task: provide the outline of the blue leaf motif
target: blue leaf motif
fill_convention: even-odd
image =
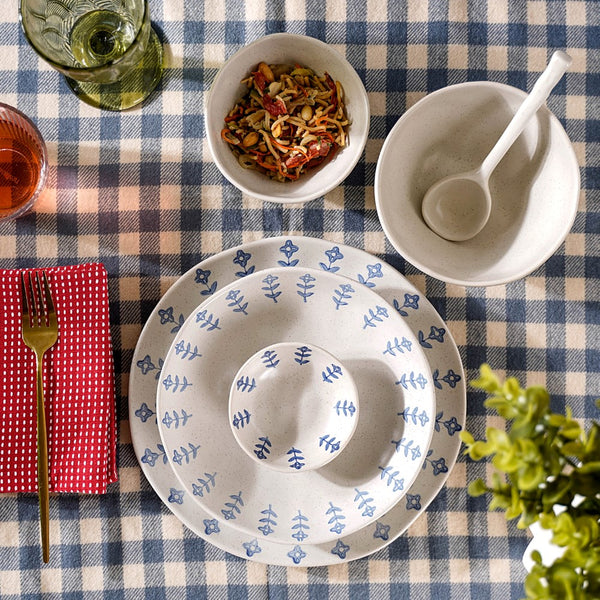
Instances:
[[[208,331],[212,331],[216,329],[221,329],[219,325],[219,318],[215,318],[213,314],[209,314],[208,310],[204,309],[196,314],[196,323],[200,323],[200,328],[204,328]]]
[[[233,312],[241,313],[247,316],[248,312],[247,313],[248,302],[244,302],[244,297],[241,293],[241,290],[232,290],[227,293],[226,300],[231,302],[228,303],[228,307],[233,308]]]
[[[277,527],[277,521],[278,515],[273,509],[271,504],[269,504],[268,508],[260,512],[263,516],[260,520],[259,518],[259,523],[263,523],[257,529],[262,532],[264,536],[268,536],[275,531],[275,527]]]
[[[187,424],[188,420],[194,415],[189,414],[182,408],[181,414],[174,410],[173,409],[172,413],[166,412],[163,417],[162,422],[166,427],[170,429],[172,425],[174,425],[174,429],[178,429],[180,426],[183,427]]]
[[[332,383],[336,380],[342,377],[342,370],[340,366],[335,364],[331,364],[333,365],[327,367],[323,372],[322,370],[322,375],[323,381],[328,383]]]
[[[415,389],[419,389],[423,390],[427,384],[427,380],[423,374],[415,374],[413,371],[409,374],[403,374],[400,379],[396,381],[396,385],[401,385],[404,389],[408,390],[410,386],[410,388]]]
[[[295,358],[294,359],[299,365],[303,365],[310,362],[310,358],[312,354],[312,349],[306,346],[302,346],[295,349],[297,350],[294,354]]]
[[[388,354],[394,357],[398,356],[396,353],[400,354],[404,354],[404,351],[411,352],[412,348],[412,342],[405,337],[400,340],[396,337],[394,337],[393,341],[388,341],[386,347],[382,354]]]
[[[362,516],[371,517],[375,514],[376,506],[373,504],[374,500],[370,495],[368,491],[364,490],[362,491],[357,488],[355,488],[356,495],[353,501],[357,504],[357,508],[362,511]]]
[[[249,424],[250,420],[251,414],[246,408],[242,411],[244,412],[240,411],[234,414],[232,421],[233,426],[237,429],[244,428],[244,426]]]
[[[319,447],[323,447],[327,452],[333,453],[339,451],[340,447],[340,441],[335,439],[337,438],[329,434],[325,434],[319,438]]]
[[[419,445],[413,445],[415,444],[414,440],[407,440],[407,438],[402,438],[399,440],[392,440],[391,444],[394,444],[398,453],[402,451],[405,457],[410,457],[413,461],[416,460],[422,456]]]
[[[268,458],[268,454],[270,454],[270,449],[272,445],[268,437],[264,436],[258,438],[259,443],[255,444],[255,448],[254,452],[259,459],[264,460]]]
[[[399,417],[400,415],[408,424],[409,420],[414,425],[420,424],[423,428],[430,420],[428,413],[416,406],[411,409],[410,407],[406,407],[402,412],[397,413]]]
[[[348,402],[348,400],[343,401],[339,400],[334,407],[338,416],[348,416],[353,417],[356,411],[356,407],[352,401]]]
[[[294,532],[291,537],[295,539],[299,542],[304,541],[308,536],[307,530],[310,530],[310,526],[308,524],[309,519],[298,510],[298,514],[292,518],[293,523],[292,528]]]
[[[299,470],[305,466],[304,457],[301,450],[293,447],[286,453],[291,457],[287,460],[290,464],[288,466],[297,470]]]
[[[183,340],[180,340],[174,347],[175,353],[180,359],[189,361],[193,360],[202,356],[198,351],[198,347],[196,345],[192,350],[191,343],[187,343]]]
[[[366,329],[368,327],[374,328],[385,319],[389,318],[388,310],[384,307],[378,305],[373,309],[369,309],[368,314],[364,314],[364,322],[363,329]]]
[[[338,289],[334,290],[334,296],[332,296],[332,300],[333,300],[337,311],[340,307],[348,305],[348,300],[351,299],[352,295],[355,291],[351,284],[341,284]]]
[[[266,292],[264,297],[271,299],[277,304],[277,299],[281,294],[283,292],[276,290],[281,286],[277,282],[280,278],[270,274],[261,281],[266,285],[260,289]]]
[[[236,383],[236,387],[238,391],[242,392],[246,392],[251,393],[256,387],[256,383],[255,378],[251,378],[248,376],[241,376]]]
[[[195,445],[191,443],[188,443],[188,447],[180,446],[179,450],[175,449],[173,452],[173,456],[172,461],[182,467],[183,461],[187,464],[192,460],[197,458],[198,451],[201,446],[199,445]]]
[[[340,535],[347,525],[343,522],[346,518],[343,514],[342,509],[336,506],[335,507],[331,501],[329,503],[329,507],[325,514],[330,517],[328,521],[328,525],[332,525],[329,530],[333,533]]]
[[[215,482],[217,473],[216,472],[212,473],[204,472],[205,478],[197,478],[198,483],[192,483],[192,490],[194,495],[202,497],[206,494],[210,493],[215,486]]]
[[[192,385],[185,376],[181,378],[177,375],[173,376],[169,373],[166,378],[162,382],[163,387],[168,391],[172,393],[183,392],[189,387],[193,386]]]
[[[296,285],[298,289],[297,292],[303,299],[306,304],[308,298],[312,296],[315,293],[311,290],[317,286],[312,282],[316,281],[316,278],[309,274],[305,274],[301,276],[300,275],[299,279],[301,283],[297,283]]]
[[[385,467],[379,466],[378,468],[382,471],[381,475],[381,479],[386,481],[388,487],[391,486],[394,492],[401,491],[404,489],[404,479],[399,476],[401,471],[397,470],[393,471],[393,467],[389,466]]]
[[[241,514],[241,507],[245,506],[242,497],[242,491],[240,491],[236,494],[233,494],[228,497],[232,500],[224,504],[224,508],[220,511],[226,520],[236,520],[237,515]]]
[[[277,352],[273,350],[266,350],[261,357],[262,361],[266,368],[275,368],[280,362],[278,358]]]

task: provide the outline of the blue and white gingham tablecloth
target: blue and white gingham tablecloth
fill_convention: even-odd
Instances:
[[[447,324],[458,345],[469,379],[485,361],[501,374],[516,375],[525,384],[547,385],[557,410],[570,403],[577,418],[598,417],[593,400],[600,395],[600,2],[593,0],[150,0],[152,19],[166,47],[167,68],[159,88],[142,107],[122,114],[101,112],[76,100],[59,74],[41,61],[27,44],[19,26],[16,0],[7,0],[0,9],[0,101],[14,105],[33,119],[47,141],[50,165],[48,187],[34,213],[0,226],[0,268],[39,267],[100,260],[109,272],[119,420],[119,483],[100,497],[59,496],[51,499],[52,561],[41,566],[37,498],[34,494],[0,497],[0,599],[272,599],[520,599],[525,572],[521,560],[529,535],[487,508],[487,499],[468,497],[466,484],[486,472],[486,465],[460,458],[446,485],[426,511],[396,542],[366,559],[324,568],[291,568],[268,566],[236,558],[199,539],[171,514],[145,480],[133,452],[128,421],[127,388],[132,355],[142,327],[159,298],[181,274],[206,257],[240,243],[268,236],[302,234],[362,248],[391,263],[428,297]],[[373,180],[378,155],[386,135],[403,112],[428,93],[450,84],[487,78],[529,90],[554,49],[565,49],[573,58],[572,66],[547,103],[563,124],[573,144],[581,167],[582,185],[579,211],[571,233],[549,262],[524,279],[503,287],[465,289],[425,276],[396,253],[384,235],[374,207]],[[345,183],[322,199],[300,206],[283,206],[250,200],[222,178],[211,158],[204,135],[203,99],[219,67],[235,50],[263,35],[281,30],[323,38],[347,56],[365,83],[372,110],[370,136],[363,158]],[[467,428],[478,436],[498,422],[485,413],[480,393],[468,392]]]

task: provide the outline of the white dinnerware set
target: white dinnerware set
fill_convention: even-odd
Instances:
[[[286,236],[262,239],[220,252],[190,269],[163,296],[142,330],[133,358],[129,392],[131,433],[136,455],[147,478],[163,502],[194,533],[225,551],[254,561],[291,566],[330,565],[374,554],[400,536],[438,495],[457,457],[466,409],[465,378],[458,349],[445,323],[421,292],[391,266],[362,250],[312,237]],[[486,226],[468,239],[451,242],[426,225],[421,208],[426,191],[438,180],[479,166],[524,100],[525,92],[497,82],[471,82],[447,87],[425,97],[405,112],[389,133],[378,158],[374,187],[377,212],[388,240],[409,261],[429,275],[454,284],[481,286],[502,284],[524,276],[543,263],[566,237],[578,209],[579,173],[573,150],[560,122],[545,108],[539,109],[494,168],[489,183],[493,201]],[[291,34],[273,34],[248,45],[231,57],[217,74],[206,103],[207,140],[218,168],[246,196],[281,203],[305,202],[321,196],[341,183],[358,163],[367,142],[370,116],[368,96],[359,76],[339,52],[319,40]],[[302,63],[341,82],[349,116],[348,143],[334,158],[297,180],[284,183],[267,178],[263,172],[242,168],[221,137],[224,116],[243,91],[242,79],[258,64],[298,63]]]

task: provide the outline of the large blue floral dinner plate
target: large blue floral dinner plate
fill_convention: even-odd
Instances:
[[[458,350],[443,321],[425,297],[409,282],[393,268],[364,251],[314,238],[292,236],[264,239],[230,249],[203,261],[183,275],[160,300],[141,333],[132,362],[129,393],[130,425],[135,452],[145,475],[161,499],[184,524],[205,540],[237,556],[268,564],[311,566],[335,564],[367,556],[385,547],[403,533],[437,495],[455,462],[461,444],[457,433],[464,425],[466,402],[465,379]],[[275,267],[303,267],[343,275],[379,294],[408,325],[428,361],[431,381],[435,392],[435,412],[431,442],[423,460],[422,469],[402,499],[372,522],[352,533],[346,533],[342,519],[339,525],[339,536],[333,541],[313,544],[309,538],[284,543],[272,541],[269,528],[243,531],[200,506],[173,471],[173,461],[184,460],[183,454],[169,455],[160,437],[155,400],[158,386],[169,376],[163,369],[165,356],[188,316],[204,301],[228,285],[258,271]],[[161,428],[184,428],[188,422],[187,412],[161,416]],[[406,423],[416,423],[420,413],[412,409],[399,411],[399,417]],[[411,386],[410,380],[404,379],[398,386]],[[194,452],[190,447],[189,459],[193,460]],[[399,440],[389,439],[390,446]]]

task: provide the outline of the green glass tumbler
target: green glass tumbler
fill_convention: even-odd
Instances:
[[[22,28],[29,43],[44,60],[64,75],[72,91],[82,100],[98,108],[118,111],[132,107],[144,100],[154,89],[160,80],[163,69],[163,51],[161,43],[151,25],[148,0],[20,0],[20,17]]]

